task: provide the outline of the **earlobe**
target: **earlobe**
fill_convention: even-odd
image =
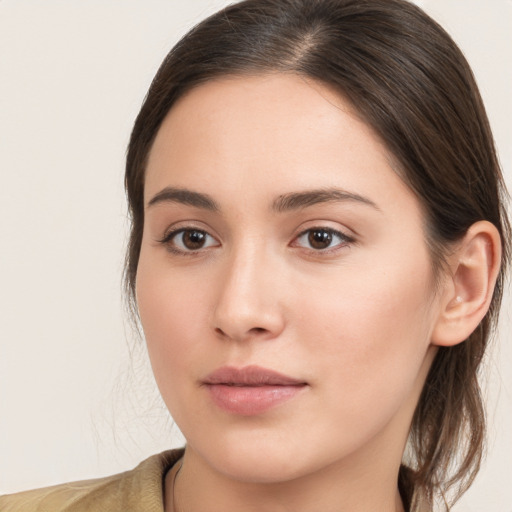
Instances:
[[[487,221],[479,221],[471,226],[453,254],[449,258],[451,273],[446,279],[444,295],[439,316],[432,335],[432,344],[439,346],[452,346],[466,340],[477,327],[487,312],[493,293],[500,266],[501,252],[501,242],[499,233],[495,226]]]

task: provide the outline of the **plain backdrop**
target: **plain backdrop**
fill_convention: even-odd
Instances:
[[[0,0],[0,493],[111,474],[132,467],[148,455],[183,443],[179,433],[167,418],[148,369],[142,343],[137,340],[127,322],[121,299],[121,279],[127,222],[122,182],[125,150],[131,126],[154,73],[169,49],[192,25],[228,2],[221,0],[39,0]],[[473,67],[488,109],[509,188],[512,181],[511,127],[512,111],[512,2],[508,0],[426,0],[419,3],[449,31],[462,48]],[[485,366],[490,380],[486,390],[490,428],[489,455],[475,485],[454,510],[461,512],[512,512],[512,397],[511,296],[506,297],[500,334]]]

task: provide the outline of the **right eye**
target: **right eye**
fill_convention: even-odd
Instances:
[[[211,247],[217,246],[219,245],[218,241],[204,230],[189,228],[182,228],[168,233],[161,242],[167,246],[172,252],[181,253],[193,253]]]

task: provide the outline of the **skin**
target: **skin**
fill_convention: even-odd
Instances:
[[[181,511],[244,511],[349,512],[403,510],[395,483],[412,416],[436,349],[431,340],[452,289],[444,284],[434,290],[431,260],[425,241],[422,212],[418,200],[393,169],[393,159],[374,132],[359,119],[348,103],[326,86],[294,76],[278,75],[227,78],[202,85],[190,92],[173,107],[160,128],[149,157],[145,187],[145,224],[137,277],[137,299],[155,377],[170,413],[188,440],[183,463],[174,491]],[[260,365],[308,383],[299,394],[276,407],[254,416],[233,415],[216,406],[202,382],[209,373],[223,366]],[[352,196],[279,211],[272,205],[289,194],[332,189],[348,191]],[[183,198],[157,201],[155,197],[168,187],[209,195],[219,210],[183,203]],[[326,250],[312,247],[308,238],[312,228],[339,231]],[[205,245],[192,251],[183,244],[183,233],[168,234],[181,229],[201,231]]]

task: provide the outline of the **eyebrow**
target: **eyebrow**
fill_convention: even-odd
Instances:
[[[366,197],[351,192],[336,188],[323,189],[292,193],[282,195],[277,198],[272,205],[272,209],[278,212],[283,212],[302,209],[318,204],[330,202],[338,202],[351,201],[360,203],[371,207],[379,211],[380,209],[375,202]]]
[[[209,195],[193,191],[186,189],[170,187],[166,187],[155,195],[148,203],[147,208],[162,203],[179,203],[215,212],[218,212],[220,209],[216,202]]]
[[[328,188],[301,192],[297,192],[280,195],[272,204],[272,210],[279,212],[284,212],[302,209],[318,204],[332,202],[354,201],[371,207],[379,211],[380,209],[375,202],[366,197],[337,188]],[[171,187],[166,187],[155,195],[148,203],[146,207],[151,207],[157,204],[164,203],[179,203],[214,212],[219,212],[220,208],[213,198],[206,194],[193,191],[187,189]]]

